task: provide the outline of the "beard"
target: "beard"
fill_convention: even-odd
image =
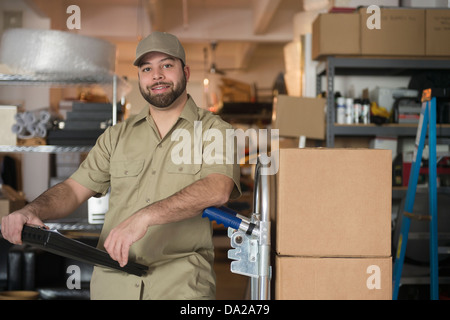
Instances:
[[[187,82],[184,74],[182,78],[178,84],[174,85],[172,89],[168,92],[160,94],[152,94],[150,86],[145,89],[140,85],[139,86],[140,91],[143,97],[147,102],[156,107],[161,108],[166,108],[172,105],[173,102],[185,91]],[[167,85],[172,85],[172,83],[160,82],[152,86],[156,86]]]

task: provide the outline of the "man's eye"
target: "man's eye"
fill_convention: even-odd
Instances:
[[[152,69],[150,67],[146,67],[141,69],[143,70],[141,71],[146,72],[148,72]]]
[[[172,66],[172,64],[167,64],[163,65],[163,68],[171,68]]]

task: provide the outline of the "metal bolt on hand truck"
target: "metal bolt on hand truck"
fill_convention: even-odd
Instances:
[[[223,225],[228,228],[228,236],[230,239],[232,249],[228,250],[228,258],[232,260],[231,265],[231,272],[251,277],[251,300],[270,300],[270,283],[272,275],[270,260],[271,241],[270,236],[270,188],[273,183],[274,175],[261,175],[262,164],[258,159],[255,169],[253,206],[253,212],[250,218],[240,215],[227,207],[210,207],[205,209],[202,216]]]

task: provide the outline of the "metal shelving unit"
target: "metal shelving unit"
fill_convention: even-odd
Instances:
[[[60,153],[77,152],[81,153],[82,152],[89,152],[92,147],[90,146],[55,146],[51,145],[31,146],[14,146],[0,145],[0,153],[25,153],[29,152],[48,153]]]
[[[0,86],[4,85],[21,86],[37,86],[60,87],[97,85],[112,86],[112,121],[113,125],[117,123],[117,112],[118,92],[121,91],[125,92],[127,86],[126,82],[115,74],[111,73],[81,74],[56,74],[51,73],[47,74],[0,74]],[[93,146],[53,146],[49,145],[35,146],[10,146],[0,145],[0,152],[20,153],[27,152],[60,153],[77,152],[88,152]]]
[[[317,68],[316,89],[317,94],[322,93],[322,76],[326,77],[327,106],[326,123],[326,147],[334,147],[334,140],[335,136],[373,136],[380,135],[403,136],[414,137],[417,131],[417,125],[393,124],[380,125],[378,126],[373,124],[365,125],[341,125],[335,124],[334,87],[335,76],[343,75],[404,76],[427,70],[450,70],[450,60],[436,59],[416,59],[394,58],[332,57],[330,56],[319,63]],[[446,124],[437,124],[437,132],[439,136],[450,136],[450,125]]]
[[[128,85],[123,79],[112,73],[97,73],[95,74],[0,74],[0,86],[6,85],[17,86],[33,86],[56,87],[84,86],[97,85],[112,87],[112,122],[114,125],[117,121],[117,105],[119,93],[125,95]],[[0,145],[0,153],[49,153],[53,154],[64,153],[78,153],[89,152],[93,146],[69,146],[49,145],[27,146],[18,146]],[[87,220],[78,220],[70,221],[62,220],[50,222],[48,225],[63,231],[72,232],[81,232],[81,236],[87,232],[91,232],[98,233],[101,228],[102,224],[90,224]]]

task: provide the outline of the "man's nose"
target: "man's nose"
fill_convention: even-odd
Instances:
[[[158,69],[155,69],[153,72],[152,76],[153,80],[160,80],[164,78],[164,75],[162,71]]]

